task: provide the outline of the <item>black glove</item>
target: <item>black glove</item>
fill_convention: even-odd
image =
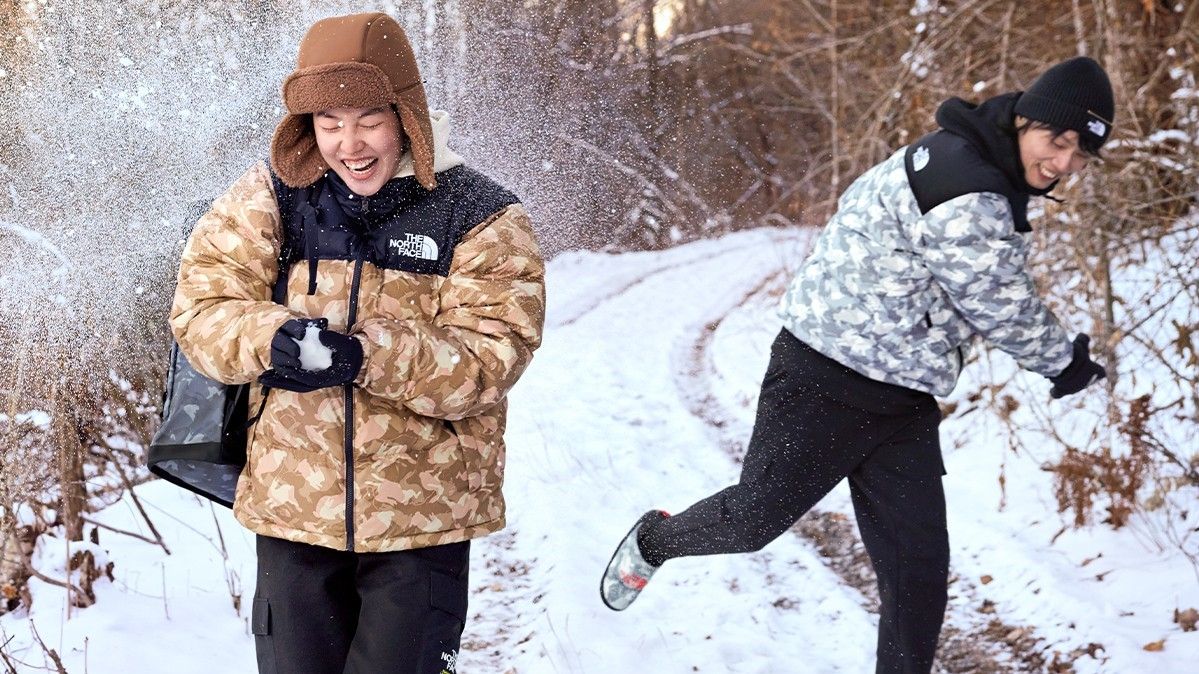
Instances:
[[[322,330],[327,329],[328,321],[324,317],[315,319],[292,319],[284,323],[273,336],[271,346],[271,364],[273,368],[280,368],[301,369],[300,354],[301,350],[296,341],[304,341],[308,325],[313,325]]]
[[[1059,375],[1049,378],[1053,385],[1051,392],[1051,398],[1057,399],[1079,392],[1095,382],[1106,377],[1106,370],[1100,365],[1091,360],[1089,356],[1090,336],[1081,333],[1073,340],[1073,356],[1069,365]]]
[[[362,366],[363,354],[361,343],[354,337],[325,329],[328,320],[323,319],[292,319],[279,329],[272,341],[272,369],[259,376],[259,382],[266,386],[304,393],[328,387],[344,385],[353,382]],[[320,328],[318,340],[332,351],[332,364],[324,370],[312,371],[301,369],[299,357],[300,347],[292,339],[302,339],[310,322]]]

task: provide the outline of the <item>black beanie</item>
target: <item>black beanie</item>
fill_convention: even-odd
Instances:
[[[1056,64],[1040,75],[1020,97],[1015,106],[1015,114],[1059,128],[1078,132],[1080,145],[1095,154],[1112,132],[1114,112],[1114,97],[1109,79],[1103,68],[1094,59],[1079,56]]]

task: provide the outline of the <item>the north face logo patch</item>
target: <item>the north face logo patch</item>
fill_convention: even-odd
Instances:
[[[406,233],[402,239],[393,238],[388,241],[389,249],[394,251],[400,255],[428,260],[437,260],[439,256],[439,250],[435,241],[428,236],[409,233]]]
[[[914,171],[920,171],[928,165],[930,158],[930,151],[925,147],[921,146],[915,150],[912,156],[913,167]]]
[[[1096,120],[1090,120],[1087,125],[1089,131],[1096,136],[1102,137],[1106,133],[1107,127],[1102,121]]]

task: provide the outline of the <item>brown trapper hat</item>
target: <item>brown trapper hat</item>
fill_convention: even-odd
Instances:
[[[283,81],[283,101],[288,113],[275,130],[271,147],[271,163],[276,174],[289,186],[302,187],[312,184],[330,168],[321,156],[316,143],[311,113],[340,107],[359,108],[394,106],[413,157],[414,173],[421,185],[431,191],[435,186],[433,138],[426,97],[413,50],[400,25],[387,14],[376,12],[329,18],[318,21],[309,29],[300,44],[297,68]]]

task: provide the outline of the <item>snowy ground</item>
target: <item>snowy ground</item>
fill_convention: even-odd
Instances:
[[[795,235],[759,230],[655,253],[564,255],[550,264],[546,344],[512,396],[507,487],[510,527],[474,546],[472,606],[459,671],[490,673],[872,672],[875,618],[859,592],[844,584],[805,538],[788,533],[758,554],[671,561],[635,606],[619,615],[604,608],[597,595],[599,574],[619,537],[640,513],[653,506],[675,512],[737,478],[736,455],[748,432],[758,385],[778,323],[772,308],[786,271],[806,242]],[[1174,551],[1151,546],[1134,525],[1116,533],[1105,528],[1065,533],[1050,543],[1063,524],[1038,457],[1008,452],[993,421],[979,413],[949,418],[943,426],[955,584],[949,622],[973,630],[985,601],[1005,623],[1034,631],[1046,654],[1102,645],[1072,662],[1076,672],[1194,672],[1199,661],[1199,632],[1184,633],[1172,620],[1172,610],[1199,606],[1199,586],[1194,569]],[[34,612],[0,617],[8,652],[23,661],[22,674],[50,666],[32,636],[31,625],[72,674],[253,672],[255,659],[244,610],[234,611],[233,593],[248,606],[254,583],[253,540],[228,515],[158,481],[137,490],[172,552],[102,529],[100,543],[115,564],[115,582],[97,583],[97,606],[66,616],[63,592],[34,579]],[[98,516],[113,527],[142,531],[146,528],[127,498]],[[47,545],[36,563],[45,575],[62,577],[63,545]],[[842,486],[818,507],[849,513],[848,495]],[[1045,383],[1028,379],[1027,389],[1044,398]],[[983,363],[968,374],[985,379],[994,372]],[[1145,651],[1143,646],[1164,639],[1162,651]],[[997,478],[1003,463],[1006,495]]]

